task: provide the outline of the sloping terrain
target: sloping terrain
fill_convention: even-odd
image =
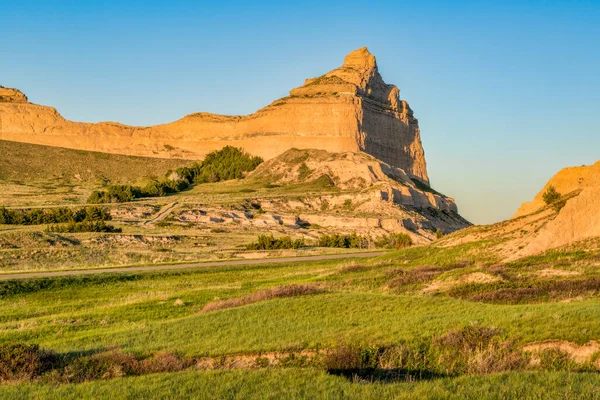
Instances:
[[[25,181],[49,179],[57,179],[70,180],[76,182],[92,182],[98,179],[108,181],[112,183],[133,183],[140,178],[153,176],[162,177],[169,170],[189,165],[191,161],[176,159],[165,159],[116,155],[105,153],[73,150],[63,148],[0,140],[0,180],[10,180]]]
[[[566,195],[579,190],[600,185],[600,160],[593,165],[564,168],[549,180],[543,188],[535,197],[533,201],[523,203],[513,218],[515,218],[532,213],[545,206],[543,199],[543,195],[550,186],[554,186],[559,193]]]
[[[590,166],[565,168],[555,175],[536,196],[533,201],[524,203],[512,219],[494,225],[473,227],[453,235],[446,239],[449,245],[481,240],[495,240],[499,241],[494,250],[506,260],[514,260],[524,257],[542,253],[549,250],[560,248],[576,248],[582,250],[595,250],[598,244],[590,239],[600,237],[600,161]],[[544,202],[544,195],[552,186],[556,189],[558,197],[548,204]]]

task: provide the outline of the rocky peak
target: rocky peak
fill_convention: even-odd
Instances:
[[[355,50],[350,53],[345,57],[343,66],[345,67],[358,69],[361,70],[367,70],[377,68],[376,60],[375,56],[368,51],[367,47],[362,47],[362,48]]]
[[[27,97],[20,91],[16,89],[6,88],[0,85],[0,102],[15,103],[27,103],[28,101]]]
[[[368,51],[367,47],[363,47],[349,53],[345,58],[342,66],[331,71],[320,77],[307,79],[303,86],[290,90],[290,96],[326,96],[342,94],[349,94],[367,97],[393,109],[402,112],[399,102],[399,89],[394,85],[386,84],[379,73],[375,56]]]

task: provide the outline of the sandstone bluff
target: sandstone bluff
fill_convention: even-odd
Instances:
[[[204,113],[192,114],[172,123],[147,127],[136,127],[110,122],[93,124],[68,121],[53,108],[30,103],[25,95],[17,90],[0,87],[0,139],[69,148],[141,156],[201,159],[209,152],[232,144],[267,160],[276,157],[291,148],[305,149],[314,148],[331,152],[365,152],[395,167],[402,169],[411,177],[429,183],[418,124],[407,102],[399,99],[399,88],[384,82],[378,71],[375,57],[364,47],[347,55],[342,66],[317,78],[307,79],[303,85],[290,91],[289,95],[250,115],[244,116],[227,116]]]

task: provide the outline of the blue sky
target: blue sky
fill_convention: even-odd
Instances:
[[[593,163],[600,158],[600,1],[414,1],[345,1],[263,2],[133,1],[0,1],[0,85],[22,89],[34,103],[55,106],[64,117],[78,121],[116,121],[140,126],[173,121],[191,112],[204,111],[226,114],[250,114],[303,83],[305,78],[317,76],[340,65],[346,53],[366,45],[376,57],[385,81],[396,84],[419,118],[432,186],[456,199],[462,214],[475,223],[489,223],[509,218],[523,201],[530,200],[561,167]]]

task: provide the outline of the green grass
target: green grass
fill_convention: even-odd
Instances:
[[[338,261],[266,265],[260,266],[210,267],[193,271],[136,274],[131,277],[107,275],[88,277],[55,278],[40,285],[22,282],[6,291],[0,303],[0,342],[25,341],[64,352],[100,349],[117,345],[130,352],[169,350],[195,356],[311,348],[332,346],[341,339],[359,338],[381,344],[390,344],[417,336],[429,337],[473,323],[501,328],[510,337],[523,343],[547,339],[562,339],[582,343],[596,338],[600,329],[600,301],[595,297],[567,303],[548,303],[509,305],[483,304],[441,295],[434,296],[415,293],[395,294],[385,288],[390,278],[385,274],[395,264],[389,264],[389,255],[370,265],[367,261],[341,262],[349,268],[345,271]],[[287,284],[311,282],[330,289],[328,293],[265,301],[241,307],[203,314],[199,313],[207,303],[220,299],[238,297],[263,288]],[[176,299],[181,299],[186,306],[175,305]]]
[[[458,328],[472,325],[499,328],[506,338],[521,344],[548,339],[558,339],[581,343],[597,339],[600,332],[600,299],[594,295],[577,301],[511,305],[485,304],[453,298],[444,293],[436,295],[423,294],[418,284],[401,293],[387,286],[398,270],[417,271],[427,265],[450,266],[445,280],[488,266],[486,242],[450,248],[429,247],[405,249],[371,260],[308,262],[246,266],[205,267],[194,270],[59,278],[4,283],[0,295],[0,343],[18,342],[35,343],[58,352],[73,354],[101,351],[115,346],[127,353],[146,355],[162,351],[170,351],[193,357],[250,354],[273,351],[332,348],[341,342],[359,341],[381,345],[391,345],[420,338],[429,339]],[[600,379],[594,374],[530,372],[483,376],[466,376],[415,383],[357,384],[314,367],[304,369],[280,369],[170,373],[73,385],[24,384],[0,388],[0,397],[28,396],[49,397],[139,397],[149,393],[168,398],[210,394],[215,398],[279,398],[312,398],[318,392],[325,398],[412,398],[436,396],[440,398],[518,398],[526,394],[530,398],[577,397],[592,390]],[[270,298],[250,304],[203,313],[204,306],[215,301],[241,297],[268,288],[290,284],[308,284],[326,290],[320,293],[283,298]],[[530,260],[523,266],[513,266],[518,271],[531,269]]]
[[[0,140],[0,153],[4,155],[0,159],[0,179],[37,180],[61,178],[67,180],[78,182],[77,174],[83,181],[92,181],[96,179],[107,179],[114,183],[133,183],[144,176],[153,176],[162,177],[169,170],[188,165],[191,161],[185,160],[127,156],[96,152],[66,149],[62,148]]]
[[[15,399],[44,398],[49,399],[94,399],[101,398],[124,399],[150,398],[173,399],[385,399],[515,399],[590,399],[599,398],[600,376],[593,373],[545,372],[525,373],[511,373],[482,376],[468,376],[411,383],[375,384],[353,383],[342,377],[330,375],[322,371],[306,369],[267,369],[267,370],[188,372],[161,374],[79,384],[57,385],[30,384],[8,385],[0,386],[0,397]]]

